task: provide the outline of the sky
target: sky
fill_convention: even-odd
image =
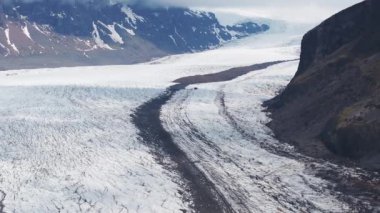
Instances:
[[[239,19],[238,16],[250,18],[251,17],[259,17],[284,20],[290,20],[299,23],[315,23],[320,22],[343,9],[362,1],[363,0],[143,0],[147,3],[154,4],[183,6],[208,10],[215,12],[226,22]],[[231,20],[227,20],[229,15]]]

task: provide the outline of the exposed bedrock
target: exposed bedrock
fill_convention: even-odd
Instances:
[[[273,120],[269,125],[280,139],[294,144],[302,151],[314,156],[330,158],[337,155],[352,159],[364,167],[379,170],[380,166],[380,24],[380,1],[374,0],[368,0],[347,9],[333,16],[306,34],[302,42],[300,65],[294,78],[283,92],[276,98],[268,102],[272,115]]]

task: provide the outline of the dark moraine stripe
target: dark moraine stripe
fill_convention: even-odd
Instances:
[[[234,212],[234,210],[223,195],[217,189],[217,188],[197,166],[189,159],[184,151],[180,149],[171,136],[164,128],[160,118],[161,109],[172,97],[177,92],[184,89],[188,86],[192,84],[206,83],[228,81],[253,71],[261,70],[273,65],[285,62],[286,61],[274,61],[265,63],[231,69],[217,73],[211,74],[191,76],[178,79],[173,82],[179,83],[169,87],[164,93],[140,106],[132,116],[133,122],[139,130],[139,134],[144,143],[158,151],[155,153],[158,160],[163,164],[162,159],[166,156],[176,163],[175,167],[186,181],[190,190],[191,195],[194,202],[194,210],[197,212],[203,212],[207,213]]]

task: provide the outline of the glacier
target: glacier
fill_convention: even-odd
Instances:
[[[193,203],[187,183],[177,171],[167,169],[176,163],[164,158],[165,165],[158,161],[154,150],[142,142],[138,130],[132,122],[131,117],[138,107],[165,92],[175,79],[187,76],[221,72],[231,68],[278,60],[293,60],[298,58],[302,32],[286,31],[271,31],[229,43],[220,48],[198,53],[174,55],[156,59],[146,63],[131,65],[19,70],[0,72],[0,199],[5,211],[29,212],[167,212],[192,211]],[[310,160],[295,160],[291,155],[297,155],[291,146],[279,143],[265,125],[269,119],[262,106],[263,101],[270,99],[289,82],[297,67],[298,61],[291,61],[245,75],[227,82],[192,85],[176,94],[162,110],[161,118],[166,130],[173,135],[173,139],[191,160],[195,161],[198,168],[214,183],[236,211],[248,212],[256,208],[256,212],[275,211],[325,211],[329,209],[338,212],[346,211],[349,206],[328,188],[333,184],[315,176],[310,169]],[[323,162],[312,162],[315,167],[338,168]],[[190,137],[195,128],[199,133]],[[283,155],[278,150],[282,150],[291,156]],[[301,155],[299,159],[309,159]]]

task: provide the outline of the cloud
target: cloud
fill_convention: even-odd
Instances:
[[[178,6],[183,7],[198,8],[215,12],[225,19],[229,16],[233,19],[233,17],[240,17],[244,18],[259,17],[278,19],[302,23],[313,23],[321,21],[327,18],[337,12],[363,0],[56,0],[57,2],[82,3],[109,4],[116,3],[137,4],[156,7],[157,6]],[[43,1],[41,0],[20,0],[23,1],[29,2],[36,1]],[[4,0],[12,2],[17,0]]]
[[[334,1],[330,0],[190,0],[127,0],[56,0],[56,2],[68,2],[72,3],[76,2],[80,2],[84,3],[91,2],[95,3],[99,1],[114,3],[144,4],[148,5],[165,6],[171,6],[194,7],[211,7],[222,8],[220,7],[228,8],[251,7],[281,7],[304,6],[321,6],[335,8],[339,8],[359,2],[361,0],[338,0]],[[42,1],[44,0],[20,0],[25,2]],[[8,1],[20,1],[18,0],[5,0]]]
[[[343,9],[362,1],[363,0],[190,0],[136,0],[135,2],[141,3],[152,6],[179,6],[196,8],[200,8],[213,11],[220,14],[224,14],[224,18],[229,14],[232,16],[236,17],[236,15],[243,17],[261,17],[279,19],[303,23],[313,23],[321,21],[338,12]]]
[[[226,7],[230,8],[243,7],[290,7],[300,5],[310,5],[308,6],[315,5],[320,6],[322,5],[326,7],[340,7],[354,4],[361,1],[357,0],[341,0],[337,1],[327,0],[270,0],[190,0],[192,1],[186,0],[144,0],[142,1],[149,4],[168,5],[174,6],[197,7]]]
[[[264,18],[284,20],[298,23],[309,24],[315,24],[346,8],[364,0],[133,0],[127,2],[131,4],[142,4],[148,6],[177,6],[195,8],[215,12],[220,20],[226,24],[230,24],[239,20],[240,19],[255,18],[260,17]]]

